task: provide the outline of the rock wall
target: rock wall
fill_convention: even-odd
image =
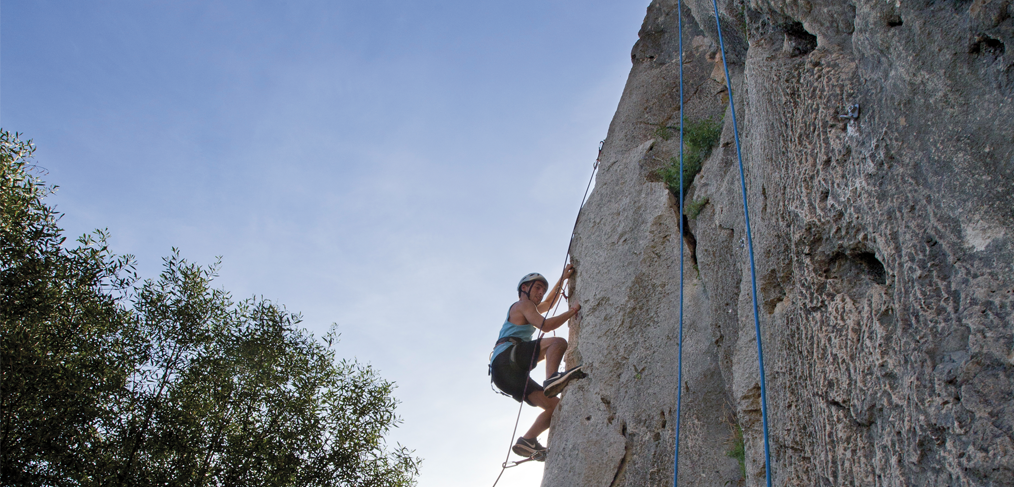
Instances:
[[[1010,0],[942,1],[749,0],[719,2],[743,155],[752,229],[765,364],[774,485],[1014,485],[1014,4]],[[722,139],[687,192],[686,201],[705,205],[680,239],[678,201],[660,180],[659,171],[679,150],[679,139],[663,127],[679,125],[679,57],[676,1],[656,0],[650,6],[632,54],[633,67],[605,144],[595,189],[581,215],[572,254],[579,271],[571,292],[583,308],[572,324],[567,364],[586,363],[591,378],[570,385],[554,418],[543,486],[671,486],[677,390],[682,387],[679,485],[764,485],[764,472],[757,351],[739,171],[711,1],[693,0],[683,3],[686,120],[723,119]],[[677,380],[681,250],[685,264],[683,382]],[[743,431],[745,477],[737,460],[726,454],[735,446],[738,427]]]

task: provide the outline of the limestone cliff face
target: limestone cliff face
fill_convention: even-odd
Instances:
[[[1014,4],[1009,0],[750,0],[719,2],[745,164],[755,254],[775,485],[1014,485]],[[688,192],[686,202],[708,203],[689,223],[689,248],[679,236],[678,204],[657,173],[679,149],[678,136],[663,138],[659,127],[679,125],[676,1],[653,1],[632,54],[633,67],[605,144],[596,187],[583,212],[572,252],[579,271],[572,291],[584,308],[571,325],[569,364],[586,363],[591,377],[570,385],[555,416],[543,486],[659,486],[672,484],[676,391],[683,388],[680,485],[762,485],[764,474],[757,359],[739,175],[711,1],[691,0],[683,4],[687,120],[723,119],[721,139]],[[677,384],[680,248],[685,252],[683,384]],[[736,460],[728,457],[738,424],[745,436],[745,479]],[[856,118],[842,118],[853,104],[860,106]]]

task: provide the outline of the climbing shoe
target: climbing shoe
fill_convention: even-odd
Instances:
[[[586,377],[586,374],[581,370],[581,366],[577,366],[562,373],[558,372],[554,374],[544,382],[544,394],[548,397],[554,397],[559,394],[570,381]]]
[[[536,438],[530,440],[520,437],[512,448],[513,452],[518,455],[531,458],[537,461],[545,462],[548,449],[541,445]]]

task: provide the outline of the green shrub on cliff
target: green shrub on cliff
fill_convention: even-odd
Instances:
[[[670,140],[673,135],[673,128],[668,126],[664,124],[660,124],[656,129],[655,136],[661,138],[666,141]],[[678,130],[678,127],[675,129]]]
[[[711,153],[714,147],[718,143],[722,129],[721,120],[704,119],[697,121],[689,121],[684,125],[683,176],[684,191],[691,186],[697,174],[701,171],[703,162]],[[668,165],[660,171],[663,180],[673,194],[678,196],[680,191],[680,161],[678,155],[670,158]],[[678,135],[678,127],[666,127],[670,129],[675,129]]]
[[[685,212],[687,216],[691,219],[696,219],[707,204],[709,203],[710,199],[708,198],[701,198],[693,201],[685,205]]]
[[[732,438],[730,438],[727,451],[725,456],[735,459],[739,465],[741,475],[745,478],[746,474],[745,461],[745,443],[742,428],[737,424],[735,424]]]

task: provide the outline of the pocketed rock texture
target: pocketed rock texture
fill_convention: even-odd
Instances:
[[[743,155],[756,266],[758,308],[764,354],[773,484],[809,486],[868,485],[1014,485],[1014,5],[1011,1],[751,0],[718,2]],[[543,486],[659,486],[672,484],[677,391],[681,390],[679,486],[763,485],[765,472],[750,270],[735,141],[711,1],[691,0],[682,5],[686,120],[722,119],[722,137],[684,198],[703,207],[680,238],[679,204],[658,173],[678,151],[679,111],[679,66],[676,1],[656,0],[650,6],[632,55],[633,68],[604,146],[596,186],[581,216],[572,252],[578,271],[572,291],[583,311],[572,321],[568,365],[584,363],[591,377],[568,386],[554,420]],[[681,248],[685,257],[683,379],[677,381]],[[745,478],[738,460],[726,454],[734,448],[737,426],[743,430]]]

